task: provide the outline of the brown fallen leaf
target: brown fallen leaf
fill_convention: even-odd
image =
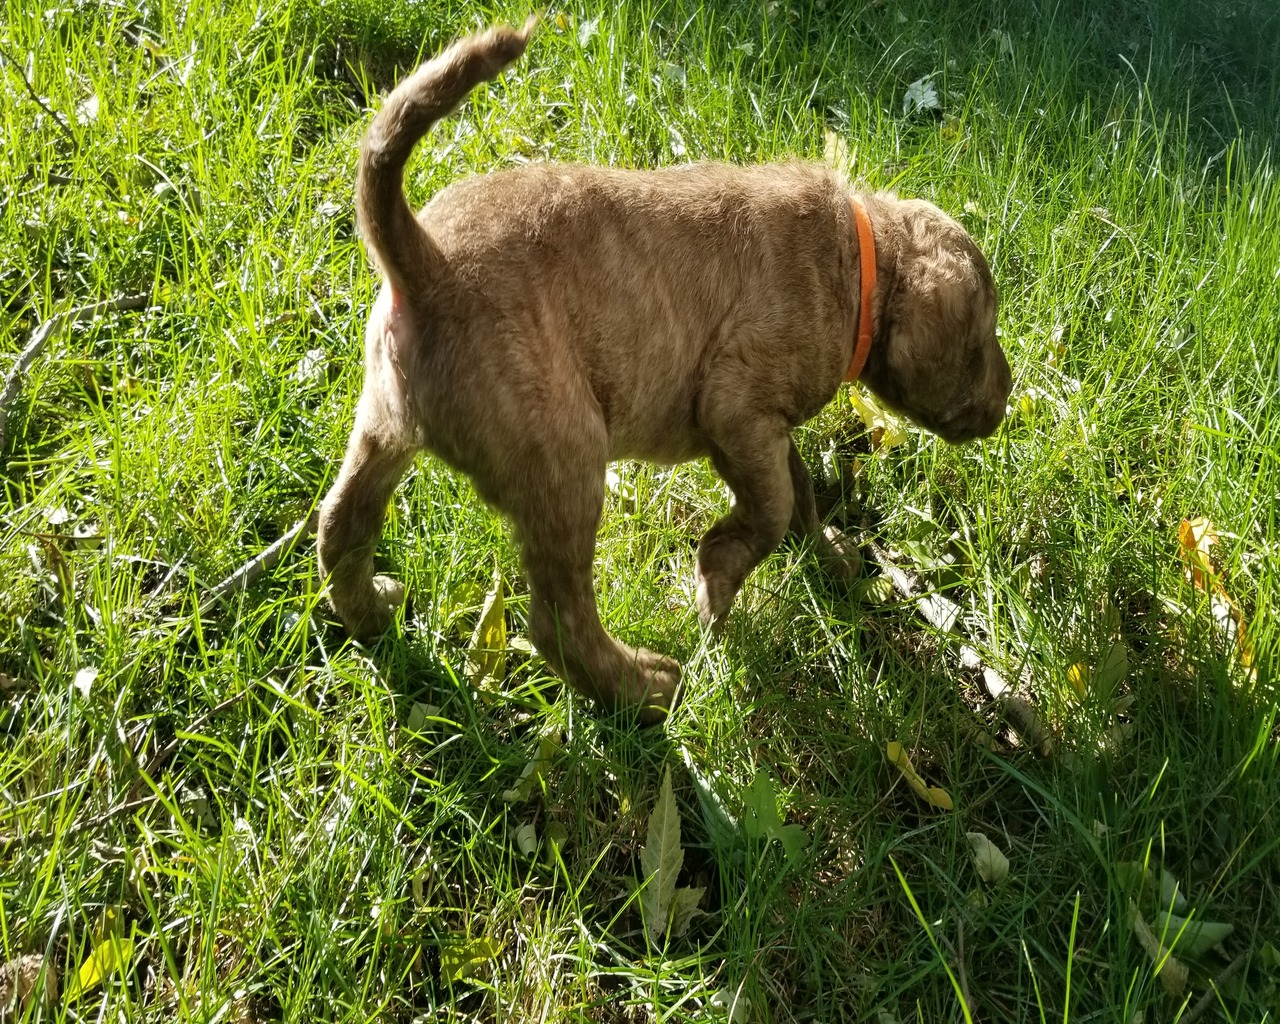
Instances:
[[[1166,993],[1176,998],[1181,996],[1187,987],[1189,972],[1187,966],[1162,945],[1145,921],[1134,902],[1130,899],[1129,906],[1132,927],[1145,951],[1154,964],[1156,973]]]
[[[29,954],[17,958],[0,966],[0,1020],[7,1020],[12,1013],[25,1013],[36,998],[42,995],[46,1007],[52,1007],[58,999],[58,978],[54,967],[50,962],[44,972],[43,994],[39,988],[41,969],[46,966],[43,954]]]
[[[1178,529],[1179,552],[1188,579],[1196,589],[1209,595],[1213,617],[1225,634],[1234,640],[1238,661],[1250,681],[1254,681],[1257,672],[1252,644],[1249,638],[1243,613],[1227,590],[1221,578],[1212,566],[1211,549],[1219,542],[1218,530],[1207,517],[1196,517],[1189,520],[1182,520]]]

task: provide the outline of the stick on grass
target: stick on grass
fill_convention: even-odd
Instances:
[[[245,563],[213,588],[200,606],[200,614],[205,614],[231,594],[246,588],[277,565],[292,549],[295,543],[312,535],[318,527],[318,511],[313,511],[307,518],[298,522],[288,531],[258,555]]]
[[[33,332],[30,342],[17,358],[6,379],[3,392],[0,396],[0,453],[4,448],[7,438],[7,422],[10,409],[21,390],[25,375],[31,365],[40,355],[50,340],[62,329],[70,323],[93,319],[110,312],[145,308],[150,301],[149,295],[130,295],[81,306],[51,317]]]

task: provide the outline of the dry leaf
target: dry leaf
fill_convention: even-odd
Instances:
[[[1009,863],[1007,858],[999,848],[985,834],[978,832],[966,832],[966,837],[969,842],[979,876],[986,882],[992,884],[1000,884],[1009,876]]]
[[[535,788],[540,792],[544,783],[544,772],[549,768],[553,758],[560,748],[559,738],[553,734],[539,737],[536,755],[527,762],[515,785],[502,793],[502,800],[507,803],[523,803],[532,796]]]
[[[898,768],[914,793],[921,799],[932,806],[946,810],[953,810],[953,802],[947,791],[939,787],[929,787],[915,770],[902,744],[891,740],[886,746],[886,758]]]
[[[52,963],[46,965],[42,954],[29,954],[0,965],[0,1020],[8,1020],[10,1014],[16,1012],[21,1014],[28,1010],[32,1002],[42,995],[45,1007],[50,1008],[56,1003],[58,996],[58,984],[57,975]],[[43,993],[39,988],[41,968],[45,967]]]
[[[1130,899],[1129,906],[1132,927],[1145,951],[1153,963],[1162,986],[1168,994],[1176,998],[1181,996],[1186,989],[1189,973],[1187,966],[1174,956],[1160,942],[1142,917],[1136,905]]]
[[[480,618],[473,633],[467,654],[466,675],[471,685],[482,691],[502,679],[505,673],[506,655],[506,632],[501,569],[495,565],[492,589],[486,598]]]
[[[518,849],[527,856],[533,856],[538,846],[538,839],[536,827],[533,823],[525,823],[517,828],[514,833],[514,838]]]
[[[1187,578],[1195,588],[1209,595],[1213,617],[1225,634],[1234,641],[1238,660],[1250,681],[1256,678],[1256,665],[1252,644],[1248,636],[1242,611],[1227,591],[1223,582],[1213,568],[1210,551],[1218,542],[1218,532],[1213,523],[1205,517],[1196,517],[1189,520],[1181,520],[1178,532],[1181,559],[1184,563]]]

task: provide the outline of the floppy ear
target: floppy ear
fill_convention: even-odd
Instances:
[[[884,401],[949,441],[960,441],[992,432],[1001,420],[1012,377],[994,332],[996,300],[994,283],[984,258],[962,227],[931,204],[916,199],[890,204],[887,222],[895,232],[896,257],[883,312],[886,328],[881,358],[863,374],[867,383]]]

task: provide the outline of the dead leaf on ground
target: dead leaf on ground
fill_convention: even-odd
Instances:
[[[42,995],[45,1007],[52,1007],[58,999],[58,981],[56,971],[52,963],[47,964],[42,954],[27,954],[0,965],[0,1020],[7,1020],[12,1013],[24,1014],[33,1002]],[[40,978],[42,968],[44,968],[43,987]]]
[[[1218,530],[1206,516],[1182,520],[1178,529],[1179,555],[1184,564],[1186,577],[1194,587],[1209,596],[1213,617],[1219,627],[1234,643],[1238,661],[1250,682],[1255,681],[1257,672],[1252,644],[1247,631],[1243,612],[1227,590],[1221,577],[1212,566],[1211,550],[1219,541]]]
[[[1144,950],[1152,961],[1157,975],[1166,993],[1176,998],[1185,992],[1189,977],[1189,971],[1186,965],[1163,946],[1147,924],[1134,902],[1130,899],[1129,906],[1132,927]]]
[[[983,881],[992,884],[1000,884],[1007,879],[1009,872],[1009,861],[997,845],[981,832],[971,831],[965,834],[970,845],[976,868]]]
[[[929,787],[912,765],[910,758],[900,742],[890,741],[886,746],[886,758],[898,768],[908,785],[919,798],[933,807],[945,810],[953,810],[953,802],[948,792],[940,787]]]

